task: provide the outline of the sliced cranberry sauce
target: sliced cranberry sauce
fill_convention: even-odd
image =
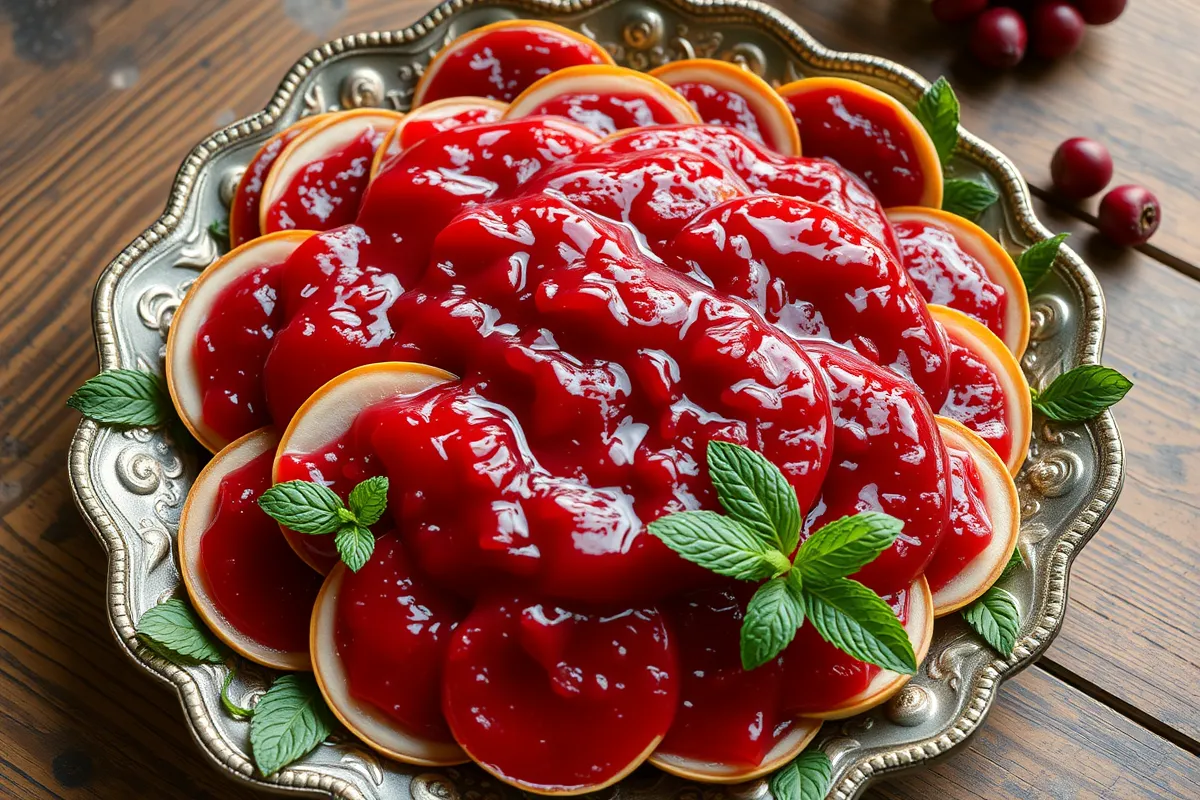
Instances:
[[[193,358],[202,399],[202,419],[210,428],[229,442],[271,421],[264,394],[262,370],[278,328],[285,318],[276,294],[283,274],[282,265],[274,264],[257,267],[234,280],[220,291],[203,323],[199,327],[193,351]]]
[[[740,132],[756,142],[769,146],[776,146],[780,143],[766,141],[767,131],[761,118],[745,97],[738,93],[718,88],[707,83],[699,82],[685,82],[671,86],[674,90],[688,100],[699,116],[705,123],[731,128]]]
[[[561,94],[541,104],[532,114],[565,117],[601,135],[608,135],[620,130],[678,122],[678,118],[674,112],[651,94],[643,92],[608,92],[601,94],[585,92]]]
[[[609,63],[596,45],[558,30],[520,25],[490,29],[457,49],[439,62],[435,74],[423,87],[422,102],[426,103],[447,97],[478,96],[509,102],[537,80],[555,71],[572,66]]]
[[[951,484],[951,506],[950,523],[944,538],[925,572],[931,591],[935,592],[947,585],[976,557],[983,552],[991,541],[994,531],[988,511],[981,478],[975,463],[968,453],[954,448],[948,448]]]
[[[1009,402],[1000,380],[989,363],[965,345],[948,335],[950,351],[950,391],[938,413],[960,422],[985,440],[1006,462],[1014,446],[1012,429],[1009,423]]]
[[[269,450],[223,478],[220,484],[216,514],[200,540],[200,572],[209,596],[220,613],[237,630],[258,643],[283,652],[307,652],[311,610],[321,585],[321,578],[298,558],[281,535],[278,524],[258,507],[257,499],[271,484],[271,472],[274,450]]]
[[[280,152],[313,122],[313,118],[306,118],[269,139],[248,165],[239,182],[230,210],[230,245],[235,248],[261,235],[260,224],[260,202],[264,181]]]
[[[928,302],[954,308],[979,321],[1003,339],[1008,299],[1005,288],[991,279],[980,261],[964,249],[954,235],[942,227],[919,220],[906,219],[894,223],[893,228],[900,243],[902,262],[914,284]]]

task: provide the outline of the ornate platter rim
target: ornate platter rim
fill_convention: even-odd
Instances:
[[[277,124],[308,77],[344,54],[370,51],[418,41],[441,24],[470,9],[500,6],[551,18],[601,11],[615,0],[447,0],[408,28],[348,35],[311,50],[294,65],[264,110],[211,135],[191,152],[176,175],[165,212],[108,265],[98,280],[93,300],[93,327],[102,370],[132,365],[122,359],[119,343],[122,331],[114,308],[119,281],[142,260],[153,256],[153,247],[177,230],[208,165],[226,148]],[[1048,572],[1034,578],[1046,587],[1036,619],[1009,658],[998,657],[960,683],[955,691],[971,693],[959,717],[936,736],[920,738],[886,752],[858,757],[832,793],[841,799],[856,796],[873,776],[923,763],[946,753],[973,733],[991,706],[999,684],[1030,664],[1049,644],[1059,630],[1065,605],[1070,565],[1079,548],[1094,534],[1112,509],[1124,478],[1124,453],[1113,416],[1107,412],[1087,425],[1097,451],[1095,488],[1074,518],[1061,520],[1054,551],[1037,565]],[[103,506],[96,489],[104,485],[95,460],[99,427],[85,419],[74,436],[69,457],[69,473],[77,506],[109,554],[109,619],[115,633],[134,662],[173,685],[181,697],[190,727],[210,758],[245,781],[276,790],[316,791],[349,798],[362,796],[350,781],[311,767],[294,766],[267,780],[255,775],[249,762],[218,733],[202,700],[201,687],[188,672],[138,648],[127,596],[131,564],[125,529]],[[697,17],[716,17],[751,24],[780,38],[809,68],[853,74],[888,85],[898,94],[914,101],[929,83],[910,69],[878,57],[827,50],[783,13],[753,0],[659,0],[660,4]],[[1024,238],[1034,241],[1051,236],[1033,211],[1027,185],[1010,159],[977,137],[963,130],[959,153],[996,179],[1004,203]],[[1064,248],[1055,268],[1084,301],[1077,350],[1066,359],[1071,365],[1100,363],[1106,313],[1101,289],[1093,273],[1076,254]]]

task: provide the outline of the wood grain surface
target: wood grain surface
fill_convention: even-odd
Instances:
[[[191,147],[212,130],[260,108],[297,55],[327,38],[359,30],[407,25],[427,9],[415,0],[0,0],[0,349],[0,796],[20,798],[244,798],[258,795],[229,782],[202,759],[186,731],[175,696],[123,657],[103,615],[106,557],[73,508],[65,478],[66,449],[78,418],[61,405],[68,393],[96,370],[89,318],[91,289],[101,267],[161,211],[175,169]],[[872,791],[875,798],[1200,797],[1200,604],[1196,599],[1200,512],[1191,478],[1200,476],[1200,283],[1200,233],[1195,227],[1200,109],[1186,89],[1200,79],[1200,58],[1190,40],[1200,28],[1200,9],[1188,0],[1135,0],[1118,24],[1090,31],[1084,50],[1066,63],[989,77],[956,55],[963,35],[935,25],[920,0],[782,0],[781,6],[830,46],[894,57],[931,77],[948,73],[964,101],[964,124],[1011,155],[1035,186],[1046,188],[1046,165],[1056,142],[1070,135],[1091,134],[1111,144],[1119,179],[1147,182],[1167,206],[1165,228],[1143,252],[1117,251],[1098,241],[1086,212],[1050,201],[1038,210],[1050,226],[1075,233],[1072,243],[1095,269],[1106,289],[1110,320],[1106,361],[1134,378],[1137,386],[1117,411],[1130,463],[1125,490],[1114,514],[1074,565],[1067,622],[1043,662],[1004,687],[992,717],[963,754]]]

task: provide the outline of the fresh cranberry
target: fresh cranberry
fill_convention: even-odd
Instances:
[[[1120,246],[1133,246],[1146,243],[1158,228],[1162,217],[1160,205],[1154,194],[1144,187],[1136,185],[1123,185],[1115,188],[1105,195],[1100,204],[1098,215],[1098,228],[1109,240]]]
[[[1060,195],[1071,200],[1080,200],[1096,194],[1107,186],[1113,175],[1113,161],[1106,147],[1097,141],[1082,137],[1076,137],[1067,140],[1058,146],[1051,161],[1051,174],[1054,187]]]
[[[932,0],[931,7],[932,14],[939,22],[953,24],[967,21],[985,9],[988,4],[988,0]]]
[[[985,65],[997,68],[1008,68],[1016,65],[1024,58],[1027,42],[1027,32],[1024,20],[1018,12],[1010,8],[998,7],[987,10],[976,19],[970,40],[970,47],[975,56]]]
[[[1079,9],[1085,22],[1090,25],[1101,25],[1109,23],[1117,19],[1125,10],[1127,0],[1072,0],[1074,6]]]
[[[1064,57],[1075,51],[1082,42],[1086,26],[1080,11],[1064,0],[1050,0],[1036,6],[1030,17],[1033,39],[1033,50],[1040,57],[1052,60]]]

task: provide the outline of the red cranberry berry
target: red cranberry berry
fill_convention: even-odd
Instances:
[[[1125,10],[1127,0],[1073,0],[1073,5],[1078,8],[1085,22],[1090,25],[1101,25],[1109,23],[1117,19]]]
[[[1155,196],[1147,188],[1137,185],[1124,185],[1115,188],[1105,195],[1100,204],[1098,215],[1098,228],[1113,243],[1120,246],[1133,246],[1145,243],[1158,229],[1162,216],[1160,204]]]
[[[1051,161],[1051,175],[1054,187],[1062,197],[1072,200],[1080,200],[1096,194],[1107,186],[1113,175],[1113,161],[1106,147],[1100,143],[1084,137],[1069,139],[1059,145]]]
[[[1082,42],[1086,26],[1080,11],[1064,0],[1050,0],[1035,6],[1030,17],[1034,52],[1040,57],[1051,60],[1059,59],[1075,51]]]
[[[1024,58],[1027,42],[1027,33],[1024,20],[1018,12],[1011,8],[998,7],[987,10],[976,19],[970,40],[970,47],[975,56],[985,65],[997,68],[1008,68],[1016,65]]]
[[[953,24],[967,21],[986,8],[989,0],[932,0],[931,9],[933,15],[940,23]]]

